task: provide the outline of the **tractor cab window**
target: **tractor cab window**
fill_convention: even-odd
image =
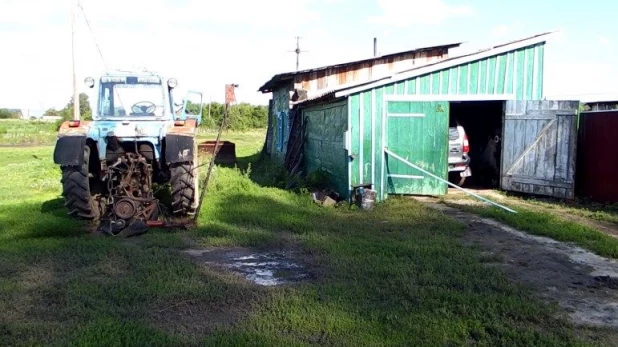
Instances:
[[[164,88],[159,78],[116,77],[105,77],[101,79],[100,100],[101,100],[99,114],[103,117],[121,117],[125,116],[140,117],[159,117],[164,115]]]

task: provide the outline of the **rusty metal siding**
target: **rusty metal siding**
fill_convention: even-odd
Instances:
[[[345,138],[344,134],[347,128],[347,101],[328,104],[310,107],[302,110],[303,117],[306,122],[305,163],[306,172],[310,173],[320,169],[327,173],[330,186],[336,190],[342,197],[348,197],[348,179],[347,172]]]
[[[386,192],[382,192],[377,181],[381,178],[383,152],[381,146],[383,139],[386,135],[382,119],[385,95],[436,95],[434,101],[448,101],[451,95],[493,95],[512,94],[516,100],[539,100],[543,98],[543,86],[544,42],[535,45],[437,71],[424,75],[351,94],[348,98],[350,105],[350,128],[351,155],[355,158],[350,165],[350,186],[371,183],[378,191],[378,200],[385,196]],[[371,124],[370,130],[365,129],[366,124]]]
[[[609,110],[607,111],[584,112],[580,113],[580,121],[578,145],[577,172],[577,190],[579,195],[600,203],[618,203],[618,186],[615,182],[618,175],[618,159],[613,150],[618,147],[618,138],[615,133],[618,128],[618,110]]]
[[[310,91],[315,91],[332,88],[342,85],[362,81],[368,81],[375,78],[384,77],[392,73],[409,69],[448,58],[448,49],[435,49],[431,51],[413,52],[356,64],[333,67],[323,70],[299,74],[294,77],[294,88]]]

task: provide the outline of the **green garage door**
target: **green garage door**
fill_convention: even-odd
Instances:
[[[387,101],[386,113],[385,118],[387,123],[385,145],[387,149],[410,162],[439,177],[447,179],[449,102],[422,102],[400,101]],[[410,166],[398,159],[385,153],[385,171],[383,179],[383,192],[390,194],[433,195],[443,195],[447,193],[447,184],[425,174],[421,171]]]

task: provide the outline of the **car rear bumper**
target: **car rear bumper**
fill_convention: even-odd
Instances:
[[[448,163],[448,170],[449,172],[464,171],[469,168],[470,161],[469,157],[464,160],[460,160]]]

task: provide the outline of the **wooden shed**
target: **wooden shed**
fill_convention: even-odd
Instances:
[[[565,198],[574,198],[574,180],[578,101],[544,101],[543,81],[545,43],[550,33],[545,33],[462,56],[453,57],[398,73],[378,80],[338,89],[314,98],[308,98],[297,105],[302,116],[304,135],[304,164],[306,173],[320,169],[329,174],[331,186],[343,196],[350,197],[357,186],[369,187],[377,191],[378,201],[392,194],[438,195],[447,194],[447,184],[408,165],[405,160],[443,179],[447,179],[448,129],[454,119],[467,130],[472,154],[498,133],[501,145],[496,154],[500,172],[487,185],[506,190]],[[476,175],[472,156],[472,176]]]
[[[451,43],[449,44],[418,48],[379,56],[375,55],[364,59],[298,71],[282,73],[275,75],[258,89],[259,92],[273,94],[269,104],[269,118],[267,136],[265,143],[265,151],[274,161],[282,161],[286,157],[291,125],[295,116],[295,105],[305,99],[318,97],[327,94],[332,91],[376,80],[387,77],[397,72],[406,70],[443,60],[448,58],[450,49],[458,47],[461,43]]]

